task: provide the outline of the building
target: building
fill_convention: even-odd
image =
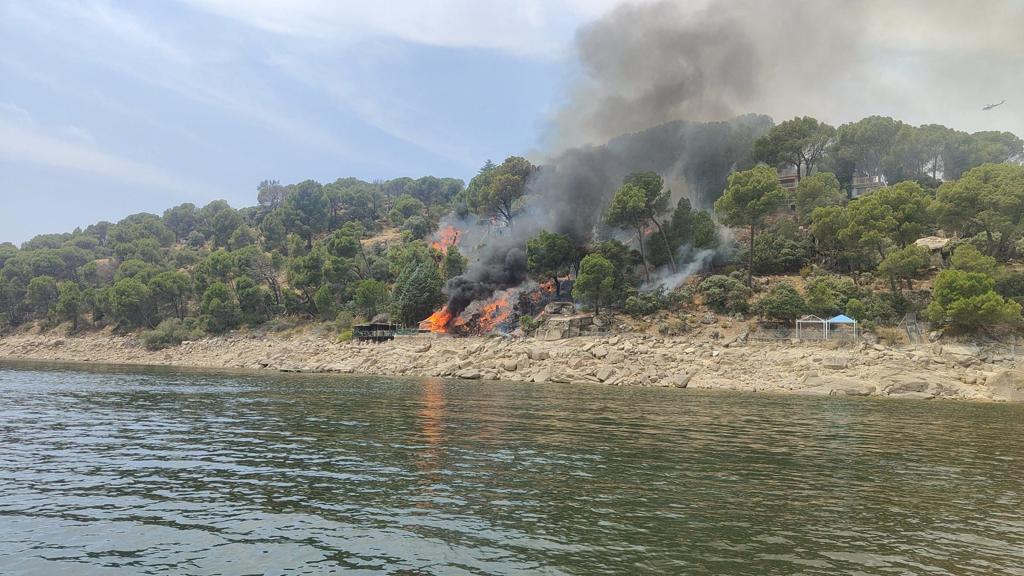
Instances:
[[[884,187],[888,184],[882,174],[871,175],[861,171],[858,171],[854,173],[851,183],[851,192],[850,197],[855,198],[869,193],[880,188]]]
[[[799,175],[796,167],[790,164],[785,164],[783,165],[779,165],[776,169],[778,176],[779,184],[788,191],[796,190],[799,180]]]

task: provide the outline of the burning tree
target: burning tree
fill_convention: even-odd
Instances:
[[[577,251],[568,235],[556,234],[543,230],[536,236],[527,242],[527,263],[528,271],[536,278],[550,278],[554,285],[556,297],[560,295],[560,276],[568,273],[569,268],[575,260]]]

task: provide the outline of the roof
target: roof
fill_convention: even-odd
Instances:
[[[852,319],[845,315],[840,314],[828,320],[828,324],[857,324],[856,320]]]

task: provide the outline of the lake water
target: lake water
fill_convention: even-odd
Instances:
[[[0,364],[0,574],[239,574],[949,574],[1024,574],[1024,405],[1010,405],[706,393],[678,390],[275,374],[218,374],[184,371]]]

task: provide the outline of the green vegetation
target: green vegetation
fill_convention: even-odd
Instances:
[[[1020,325],[1020,304],[1024,302],[1024,272],[1012,267],[1024,246],[1024,142],[1006,132],[963,133],[939,125],[913,126],[877,115],[834,128],[807,116],[782,122],[753,142],[754,167],[734,172],[711,213],[673,196],[658,173],[637,171],[626,176],[608,203],[603,222],[590,242],[545,229],[522,241],[528,275],[538,282],[553,281],[556,296],[565,298],[563,278],[575,276],[570,296],[598,310],[617,309],[640,318],[697,301],[720,313],[755,313],[768,319],[789,320],[804,312],[823,316],[844,312],[871,326],[896,323],[905,312],[920,311],[933,322],[962,331]],[[69,233],[40,235],[19,246],[0,244],[0,328],[67,323],[73,331],[110,326],[122,331],[144,331],[147,346],[162,347],[205,333],[221,333],[245,326],[284,329],[312,320],[349,331],[353,321],[382,317],[415,326],[445,302],[444,285],[473,265],[455,245],[438,251],[428,241],[442,218],[451,213],[489,227],[496,237],[512,238],[529,200],[531,179],[541,169],[515,155],[498,164],[488,161],[465,187],[459,179],[429,177],[370,182],[347,177],[325,184],[310,180],[288,185],[269,179],[256,186],[256,205],[237,209],[220,199],[200,207],[185,203],[158,214],[135,214],[115,223],[101,222]],[[713,274],[675,294],[651,281],[682,268],[698,255]],[[923,235],[954,238],[944,252],[915,245]],[[796,172],[796,186],[782,188],[776,168],[789,166]],[[754,276],[793,275],[799,272],[805,285],[765,279],[755,283]],[[628,232],[628,244],[613,238],[619,230]]]

